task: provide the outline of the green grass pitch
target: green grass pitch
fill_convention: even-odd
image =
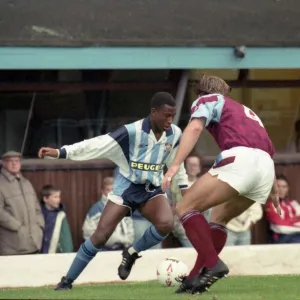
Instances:
[[[287,299],[296,300],[300,299],[300,276],[294,276],[244,276],[238,277],[234,276],[223,279],[218,282],[212,287],[210,291],[200,295],[195,295],[183,294],[179,295],[175,294],[175,287],[165,287],[155,282],[138,283],[104,284],[82,285],[74,286],[72,290],[68,291],[54,291],[52,287],[27,288],[13,289],[0,289],[0,299],[83,299],[87,300],[91,299],[116,300],[153,300],[166,299],[171,300],[190,299],[213,300],[283,300]]]

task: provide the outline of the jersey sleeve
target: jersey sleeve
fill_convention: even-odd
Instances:
[[[184,189],[188,187],[188,178],[185,167],[183,162],[180,166],[178,173],[176,175],[173,180],[176,180],[176,182],[180,189]],[[170,154],[169,155],[167,159],[166,164],[166,165],[168,169],[171,165],[175,157],[180,141],[182,133],[180,129],[178,128],[177,128],[180,132],[179,131],[179,136],[177,140],[175,142]]]
[[[114,162],[118,165],[128,158],[125,156],[128,155],[129,143],[129,138],[127,130],[125,126],[123,126],[105,135],[99,136],[76,143],[71,145],[63,146],[59,151],[59,158],[64,158],[76,161],[82,161],[94,159],[101,159],[105,158],[110,160]]]
[[[209,125],[212,121],[219,122],[222,114],[222,111],[224,103],[224,97],[220,95],[207,95],[209,96],[204,96],[199,98],[195,101],[193,103],[191,109],[191,120],[195,118],[202,119],[206,120],[205,121],[205,127]]]

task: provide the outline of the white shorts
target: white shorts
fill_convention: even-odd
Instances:
[[[227,183],[236,190],[243,196],[259,203],[265,204],[269,196],[274,182],[275,172],[274,162],[268,153],[258,149],[243,147],[234,147],[234,148],[221,152],[216,159],[215,163],[209,171],[210,174]]]

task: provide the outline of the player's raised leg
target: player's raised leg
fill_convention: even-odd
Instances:
[[[248,209],[255,201],[242,196],[236,196],[228,201],[217,206],[212,209],[210,226],[211,232],[211,236],[214,247],[218,255],[222,250],[226,242],[227,237],[226,226],[229,221],[234,218],[238,216]],[[200,278],[199,282],[192,289],[196,291],[199,290],[203,290],[204,285],[206,289],[210,288],[217,280],[224,276],[212,276],[212,280],[207,280],[209,273],[213,273],[215,271],[211,268],[206,274],[207,276]],[[200,271],[203,266],[203,258],[198,254],[197,260],[193,269],[190,273],[188,278],[191,279],[201,272]]]
[[[255,201],[248,199],[244,201],[242,195],[232,199],[213,208],[212,208],[209,226],[210,226],[210,231],[213,244],[217,254],[220,254],[226,243],[227,237],[227,231],[226,226],[229,221],[242,213],[250,207]],[[204,261],[202,256],[198,254],[196,262],[188,277],[190,279],[198,275],[200,270],[203,268]]]
[[[105,244],[115,229],[117,225],[129,211],[130,208],[116,204],[110,201],[108,201],[102,213],[96,230],[93,234],[90,239],[86,240],[80,247],[72,264],[66,275],[62,278],[60,283],[57,285],[56,290],[64,290],[72,288],[72,284],[78,277],[89,263],[92,260]]]
[[[220,253],[225,245],[226,241],[226,235],[221,232],[227,225],[232,219],[238,216],[248,209],[248,208],[256,202],[243,196],[238,196],[233,198],[229,201],[217,206],[212,209],[210,222],[211,230],[211,234],[216,251]]]
[[[205,218],[201,213],[202,212],[210,208],[221,204],[229,200],[234,197],[238,196],[238,191],[233,188],[227,183],[220,180],[215,176],[208,173],[199,178],[186,193],[176,207],[177,213],[180,217],[188,238],[196,250],[199,258],[203,260],[201,263],[205,269],[210,270],[210,276],[222,277],[228,273],[229,271],[226,265],[219,259],[218,254],[215,248],[212,240],[210,227]],[[184,281],[178,292],[183,292],[189,290],[198,285],[197,278],[194,282],[191,277],[187,277]],[[196,263],[191,273],[199,272],[199,265]]]
[[[153,224],[147,229],[142,237],[131,247],[123,251],[123,259],[120,265],[118,270],[120,278],[124,280],[128,277],[131,271],[132,267],[135,262],[138,257],[139,259],[138,253],[146,250],[154,246],[163,241],[172,230],[173,226],[173,213],[171,208],[165,196],[160,194],[151,199],[144,204],[140,209],[141,214],[148,220]]]

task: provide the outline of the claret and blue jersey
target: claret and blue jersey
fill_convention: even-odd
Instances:
[[[241,146],[263,150],[273,156],[275,151],[273,145],[263,124],[259,117],[251,110],[247,107],[229,98],[219,94],[211,94],[209,95],[202,96],[193,102],[191,109],[191,119],[196,118],[201,118],[205,120],[205,126],[215,139],[219,147],[222,151]]]

